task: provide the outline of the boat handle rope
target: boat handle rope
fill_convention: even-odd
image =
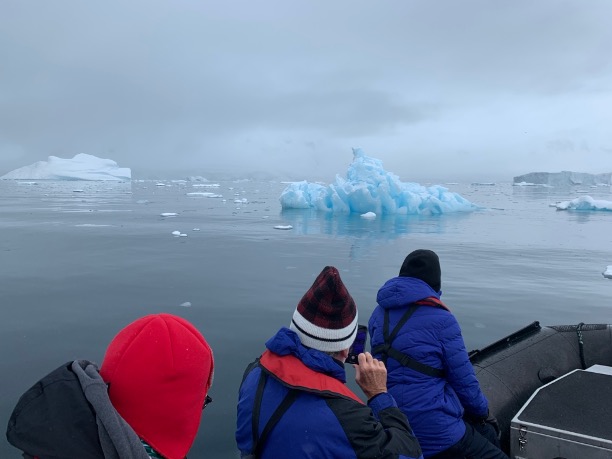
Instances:
[[[578,324],[576,329],[578,338],[579,348],[580,359],[583,371],[585,368],[586,370],[586,365],[584,353],[584,344],[582,332],[582,328],[585,324],[582,322]]]

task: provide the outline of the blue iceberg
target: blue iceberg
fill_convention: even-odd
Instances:
[[[435,215],[452,212],[468,212],[480,208],[468,200],[440,185],[426,187],[416,183],[402,182],[396,174],[385,171],[380,160],[366,156],[362,149],[353,149],[353,161],[347,170],[346,179],[337,174],[335,182],[327,186],[305,181],[290,183],[280,195],[282,209],[312,209],[340,213],[362,213],[373,212],[378,214]]]

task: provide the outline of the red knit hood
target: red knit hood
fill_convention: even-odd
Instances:
[[[212,350],[199,331],[185,319],[169,314],[155,314],[137,320],[121,330],[108,347],[100,371],[103,378],[109,385],[109,395],[114,407],[140,437],[167,459],[184,459],[192,445],[199,426],[205,397],[211,385],[214,365]]]

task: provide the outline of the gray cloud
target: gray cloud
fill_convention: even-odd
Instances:
[[[612,112],[612,30],[608,23],[612,6],[607,0],[592,0],[587,8],[581,0],[424,2],[392,1],[382,5],[364,1],[255,2],[149,1],[90,3],[73,0],[58,0],[32,5],[19,0],[4,0],[0,12],[0,173],[55,154],[67,157],[80,152],[109,157],[138,172],[175,169],[208,172],[235,169],[242,171],[269,170],[281,174],[299,173],[329,176],[345,170],[352,146],[361,146],[406,180],[457,174],[508,177],[533,170],[586,169],[596,172],[608,171]]]

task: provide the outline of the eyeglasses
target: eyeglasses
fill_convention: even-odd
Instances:
[[[212,404],[213,400],[209,395],[208,396],[207,394],[202,408],[203,411],[211,402]]]

